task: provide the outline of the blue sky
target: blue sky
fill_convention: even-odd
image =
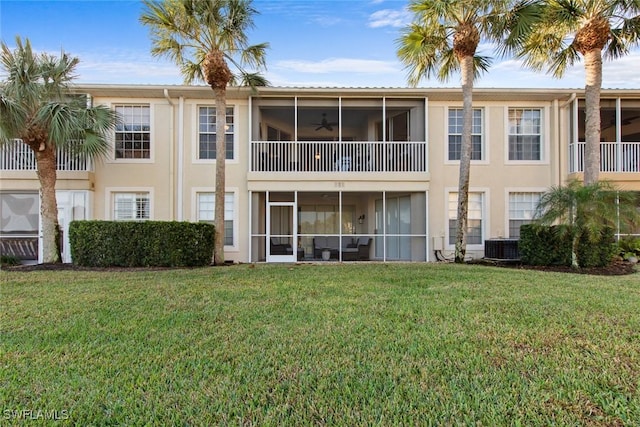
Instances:
[[[411,16],[406,10],[408,0],[254,0],[254,7],[261,12],[255,19],[256,27],[249,38],[252,43],[269,42],[271,46],[267,53],[267,78],[275,86],[332,87],[406,87],[406,72],[396,57],[396,41],[403,26],[410,22]],[[142,6],[139,1],[117,0],[104,1],[88,0],[0,0],[0,33],[3,41],[13,47],[16,35],[29,38],[35,50],[58,54],[61,49],[80,59],[77,83],[182,84],[182,79],[177,68],[170,60],[151,57],[148,30],[138,22]],[[495,60],[492,69],[475,82],[477,87],[554,87],[577,88],[584,87],[584,74],[581,63],[567,72],[564,79],[560,80],[524,69],[515,60]],[[640,51],[636,50],[630,55],[614,62],[605,62],[603,88],[640,88]],[[445,83],[423,80],[421,87],[459,86],[458,78]],[[480,53],[492,56],[490,46],[481,46]]]

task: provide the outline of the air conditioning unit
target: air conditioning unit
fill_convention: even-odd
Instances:
[[[491,239],[485,240],[484,247],[484,258],[494,260],[503,260],[516,261],[520,259],[518,247],[518,239]]]

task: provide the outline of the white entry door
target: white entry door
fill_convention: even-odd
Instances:
[[[267,225],[268,229],[267,234],[267,262],[295,262],[297,258],[297,224],[296,205],[292,202],[269,202],[267,208]]]

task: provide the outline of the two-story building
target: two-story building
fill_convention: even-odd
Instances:
[[[432,261],[452,256],[455,237],[456,208],[462,124],[462,96],[460,88],[266,88],[253,91],[247,88],[228,88],[226,127],[225,259],[240,262],[276,262],[330,258],[335,260]],[[74,90],[87,94],[91,102],[115,108],[122,120],[113,134],[111,154],[96,163],[60,151],[57,190],[60,223],[64,231],[72,219],[212,221],[214,208],[216,115],[213,91],[207,86],[79,85]],[[531,220],[540,194],[550,187],[581,176],[584,164],[584,91],[573,89],[474,89],[473,145],[469,205],[468,256],[483,257],[485,239],[518,238],[519,226]],[[640,191],[640,90],[602,90],[601,179],[608,179],[624,189]],[[39,188],[33,155],[20,141],[4,146],[0,158],[0,201],[1,219],[0,240],[29,238],[36,242],[39,232]],[[64,232],[64,261],[70,261],[67,236]]]

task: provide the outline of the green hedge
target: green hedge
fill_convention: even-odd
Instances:
[[[158,221],[131,222],[121,221],[72,221],[69,227],[69,238],[73,263],[81,266],[104,267],[118,266],[123,267],[146,267],[151,266],[168,267],[203,266],[211,263],[214,241],[214,228],[212,224],[200,223]]]
[[[522,262],[529,265],[571,265],[571,234],[566,225],[550,226],[543,226],[535,224],[522,225],[520,231],[519,251]],[[577,251],[578,263],[581,267],[588,267],[605,266],[610,263],[615,253],[615,240],[613,230],[605,228],[598,239],[592,239],[585,233],[581,234]]]

